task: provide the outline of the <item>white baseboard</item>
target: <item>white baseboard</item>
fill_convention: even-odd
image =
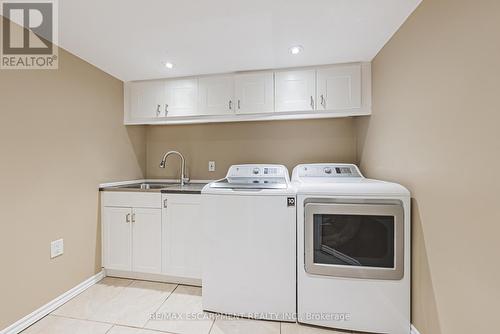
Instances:
[[[412,323],[411,328],[411,334],[420,334],[420,333]]]
[[[56,309],[68,301],[84,291],[105,277],[104,271],[102,271],[97,274],[93,276],[66,292],[51,301],[13,324],[2,330],[0,334],[15,334],[19,333],[37,321],[49,314]]]

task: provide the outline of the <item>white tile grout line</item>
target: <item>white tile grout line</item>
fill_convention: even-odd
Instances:
[[[49,316],[68,319],[81,321],[90,322],[111,325],[111,326],[105,334],[109,332],[113,327],[125,327],[135,329],[151,331],[160,333],[164,333],[173,334],[169,332],[164,332],[160,330],[153,329],[149,329],[144,327],[127,325],[123,324],[107,322],[106,321],[96,320],[85,319],[67,316],[49,314],[45,317]]]
[[[216,319],[215,318],[212,322],[212,323],[209,330],[207,334],[210,334],[211,333],[213,328],[215,324]]]
[[[155,310],[153,313],[154,314],[158,312],[158,311],[170,297],[177,289],[178,288],[180,284],[176,284],[175,288],[174,288],[160,304]],[[148,319],[142,328],[143,329],[147,329],[147,325],[151,320],[152,319]],[[167,284],[173,284],[171,283],[164,283]]]
[[[136,327],[125,325],[116,324],[112,324],[112,325],[105,334],[108,334],[113,328],[118,327],[130,328],[133,329],[145,331],[162,334],[173,334],[175,333],[161,331],[159,330],[148,329],[146,328]]]
[[[172,296],[179,286],[187,286],[189,287],[191,285],[177,284],[176,283],[176,287],[172,291],[161,304],[156,310],[155,313],[161,308],[168,299]],[[208,334],[211,332],[215,322],[215,320],[213,320],[209,330],[207,333]],[[152,320],[148,320],[142,329],[148,330],[152,330],[153,329],[146,328],[147,324]],[[173,334],[182,334],[180,333],[170,332],[166,332],[164,333]],[[168,284],[173,284],[171,283],[165,283]],[[153,331],[157,331],[155,330],[153,330]],[[164,332],[162,331],[161,331],[162,333]]]
[[[172,295],[177,289],[180,285],[181,284],[176,284],[175,288],[172,290],[162,302],[159,307],[156,308],[154,313],[156,313]],[[172,283],[168,283],[166,284],[170,284]]]
[[[109,322],[97,320],[93,320],[80,318],[74,317],[69,316],[52,314],[48,314],[46,317],[50,316],[55,317],[82,321],[99,323],[104,324],[113,325],[117,325],[117,324]],[[42,317],[41,321],[43,319]]]

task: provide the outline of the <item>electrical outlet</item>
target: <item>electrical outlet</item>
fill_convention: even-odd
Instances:
[[[54,258],[63,254],[64,252],[64,243],[63,239],[59,239],[59,240],[52,241],[50,246],[51,252],[51,258]]]
[[[208,171],[210,172],[214,172],[216,170],[216,166],[215,161],[209,161],[208,166]]]

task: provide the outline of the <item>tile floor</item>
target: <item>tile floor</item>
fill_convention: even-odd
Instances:
[[[214,315],[202,311],[201,298],[201,288],[182,285],[131,280],[107,277],[65,304],[21,333],[26,334],[159,334],[164,333],[187,334],[324,334],[347,333],[288,323],[242,319],[222,319],[218,318],[214,321]],[[168,317],[168,315],[184,315],[182,319]]]

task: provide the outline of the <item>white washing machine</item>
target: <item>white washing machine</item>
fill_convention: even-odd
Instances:
[[[349,164],[304,164],[293,169],[292,182],[297,190],[297,314],[299,322],[327,327],[358,331],[397,334],[410,334],[410,195],[407,189],[398,184],[363,178],[357,166]]]
[[[230,167],[225,179],[209,183],[202,191],[202,209],[204,224],[205,247],[203,252],[204,260],[202,279],[202,300],[204,310],[250,318],[287,321],[293,321],[296,308],[296,222],[295,191],[291,184],[286,167],[279,165],[236,165]]]

